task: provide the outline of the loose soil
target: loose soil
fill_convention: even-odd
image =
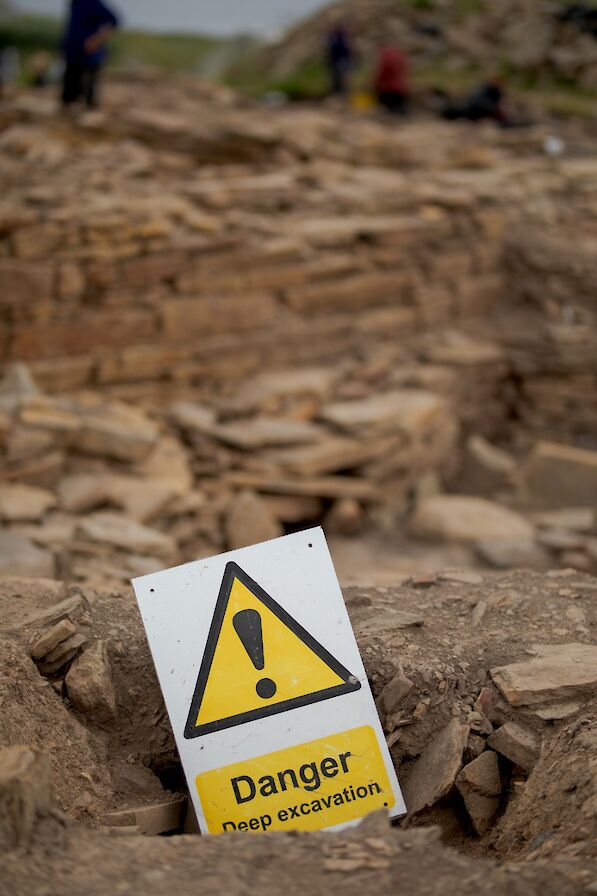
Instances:
[[[50,756],[55,807],[51,815],[39,818],[27,846],[4,854],[0,868],[10,894],[129,893],[139,888],[156,895],[175,885],[192,886],[200,875],[203,892],[264,892],[316,892],[336,888],[355,893],[367,887],[383,893],[404,885],[413,893],[457,892],[556,893],[590,892],[597,878],[597,782],[597,699],[586,692],[575,713],[560,721],[542,721],[533,713],[525,718],[543,742],[540,758],[529,777],[500,757],[503,794],[497,822],[481,839],[474,836],[459,795],[454,791],[428,810],[390,827],[384,817],[372,817],[356,830],[338,835],[192,836],[142,837],[132,828],[110,828],[109,812],[163,800],[171,792],[186,793],[172,736],[131,590],[97,591],[40,580],[3,580],[0,584],[0,607],[2,611],[0,741],[38,746]],[[389,721],[379,701],[399,779],[405,780],[420,754],[452,718],[475,725],[474,704],[483,686],[492,688],[488,670],[530,658],[532,644],[592,643],[597,581],[577,573],[486,575],[454,571],[395,587],[346,588],[346,600],[376,698],[400,669],[414,685],[400,707],[400,720]],[[107,641],[118,708],[117,720],[100,728],[68,704],[60,677],[51,683],[39,673],[28,652],[32,637],[65,600],[88,642]]]

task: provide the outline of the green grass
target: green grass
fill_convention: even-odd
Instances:
[[[270,92],[282,92],[293,101],[320,99],[328,93],[327,73],[322,59],[314,58],[306,61],[287,77],[270,77],[258,56],[251,53],[231,67],[225,78],[227,84],[252,97],[258,97]]]
[[[59,47],[61,31],[60,24],[56,19],[40,16],[30,15],[0,17],[0,47],[15,47],[25,54],[41,50],[52,51]]]
[[[201,72],[215,64],[216,57],[222,57],[225,64],[227,53],[240,52],[252,43],[250,38],[236,38],[232,41],[207,36],[188,34],[155,34],[125,30],[115,34],[110,43],[109,65],[114,68],[132,68],[145,65],[157,67],[166,72]],[[53,18],[31,15],[0,17],[0,47],[17,47],[25,60],[33,53],[42,50],[52,53],[59,52],[62,29],[61,21]]]
[[[461,19],[474,14],[481,12],[487,4],[487,0],[451,0],[450,14],[457,19]],[[439,11],[442,5],[438,0],[401,0],[401,4],[422,12],[430,12]]]
[[[412,82],[415,90],[424,92],[436,88],[440,88],[451,94],[467,94],[486,77],[481,69],[477,69],[472,67],[456,68],[436,63],[437,64],[417,67],[412,71]]]
[[[132,66],[145,65],[155,66],[166,72],[199,71],[211,55],[219,50],[223,42],[216,38],[202,36],[170,34],[153,34],[129,31],[123,31],[116,34],[111,42],[110,55],[110,66],[121,68],[128,68]]]

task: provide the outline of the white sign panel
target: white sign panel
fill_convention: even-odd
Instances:
[[[206,832],[326,829],[352,824],[371,812],[385,807],[392,817],[405,813],[404,803],[324,535],[318,528],[136,579],[133,583],[201,831]]]

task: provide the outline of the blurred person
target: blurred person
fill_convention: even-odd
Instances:
[[[107,54],[107,41],[119,24],[117,15],[100,0],[71,0],[70,9],[63,42],[65,65],[62,90],[62,102],[66,108],[82,98],[90,109],[97,105],[97,85],[99,74]]]
[[[379,51],[374,80],[374,89],[379,104],[389,112],[396,115],[404,115],[406,112],[409,93],[408,72],[408,60],[406,54],[396,46],[384,44]]]
[[[463,101],[459,102],[447,101],[442,111],[443,117],[449,120],[463,119],[476,122],[487,120],[494,121],[503,126],[508,126],[511,120],[504,106],[504,91],[502,79],[496,76],[481,85]]]
[[[350,72],[353,66],[354,54],[348,30],[343,26],[339,25],[332,29],[328,35],[326,53],[328,70],[332,95],[345,96],[348,92]]]

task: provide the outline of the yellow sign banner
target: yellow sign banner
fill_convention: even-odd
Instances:
[[[217,834],[227,831],[277,831],[290,830],[313,831],[353,821],[379,809],[393,807],[395,799],[374,730],[368,725],[197,775],[196,785],[210,833]]]

